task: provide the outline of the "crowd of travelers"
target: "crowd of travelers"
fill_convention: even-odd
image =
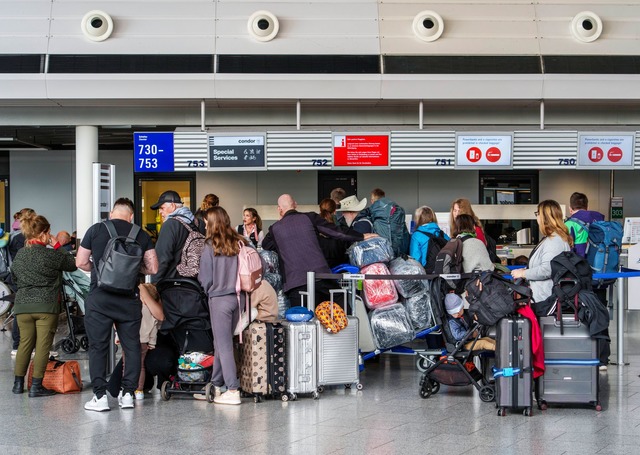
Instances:
[[[9,250],[12,257],[11,278],[16,285],[14,337],[16,353],[14,394],[24,393],[28,364],[34,350],[32,380],[28,393],[31,398],[54,394],[43,386],[42,381],[56,329],[60,310],[61,272],[80,269],[91,273],[90,290],[85,303],[84,323],[89,343],[89,366],[94,396],[84,407],[92,412],[110,410],[107,393],[117,398],[120,408],[132,408],[153,386],[156,377],[159,385],[174,373],[179,353],[188,345],[190,351],[215,352],[211,381],[214,388],[214,403],[236,405],[241,404],[234,352],[234,338],[245,296],[237,291],[238,255],[244,246],[277,252],[283,279],[283,289],[292,306],[302,305],[301,292],[307,291],[307,272],[330,273],[332,267],[348,262],[347,249],[353,243],[379,236],[388,237],[396,253],[410,255],[430,273],[434,246],[457,238],[462,239],[463,271],[493,271],[496,263],[495,242],[485,232],[468,199],[455,199],[450,206],[449,233],[441,231],[434,210],[427,206],[418,207],[413,215],[414,233],[409,235],[404,218],[404,210],[377,188],[370,195],[371,205],[338,188],[319,204],[318,212],[298,212],[295,198],[283,193],[276,202],[280,218],[265,233],[260,216],[254,208],[243,209],[242,224],[232,227],[228,213],[214,194],[208,194],[194,215],[176,191],[165,191],[151,208],[158,211],[163,221],[155,246],[149,234],[133,223],[134,205],[128,198],[120,198],[115,202],[108,221],[95,224],[88,229],[75,252],[75,236],[63,231],[54,236],[45,217],[28,208],[16,214],[15,230]],[[585,238],[573,224],[574,217],[590,223],[603,215],[588,210],[588,200],[584,194],[574,193],[570,198],[571,217],[566,224],[559,204],[551,199],[538,203],[535,216],[543,237],[530,255],[526,267],[511,271],[512,277],[526,279],[533,292],[533,301],[542,301],[551,295],[551,259],[561,252],[572,250],[584,255]],[[168,280],[176,282],[184,278],[198,281],[207,297],[208,309],[193,309],[197,324],[186,325],[167,307],[163,308],[159,291]],[[116,238],[126,238],[139,249],[137,262],[128,262],[126,268],[135,284],[123,292],[114,281],[118,271],[110,267]],[[454,294],[444,299],[452,333],[464,333],[465,315],[463,299]],[[122,351],[120,362],[108,378],[108,360],[113,327]],[[317,301],[328,300],[333,283],[329,280],[317,280],[315,287]],[[189,248],[196,248],[199,254],[195,262],[189,258]],[[602,365],[607,365],[608,345],[601,352]],[[140,284],[139,275],[151,275],[150,283]],[[385,229],[379,227],[379,216],[385,217]],[[487,348],[495,347],[495,340],[486,340]],[[273,291],[264,298],[276,299]],[[403,221],[394,224],[395,216]]]

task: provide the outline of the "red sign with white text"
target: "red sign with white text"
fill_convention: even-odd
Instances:
[[[335,134],[333,140],[333,167],[389,167],[389,135],[345,135]]]

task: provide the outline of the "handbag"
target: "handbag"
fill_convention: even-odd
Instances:
[[[82,391],[83,387],[79,365],[77,361],[73,360],[67,361],[49,360],[47,364],[42,382],[43,387],[54,391],[58,393],[70,393]],[[31,387],[33,372],[33,362],[31,362],[28,371],[28,387]]]
[[[326,301],[317,306],[315,312],[315,316],[326,329],[331,333],[336,333],[347,327],[348,323],[348,320],[344,311],[341,307],[333,302]]]

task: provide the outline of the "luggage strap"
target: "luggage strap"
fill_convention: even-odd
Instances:
[[[600,359],[545,359],[544,361],[545,365],[568,366],[596,366],[600,365]]]
[[[499,369],[493,366],[492,370],[494,378],[520,376],[524,374],[532,371],[532,367],[522,368],[505,368]]]

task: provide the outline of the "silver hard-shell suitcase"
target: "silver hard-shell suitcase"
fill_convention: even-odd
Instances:
[[[377,350],[367,311],[364,303],[361,297],[355,296],[354,302],[355,304],[355,313],[358,320],[359,327],[358,334],[358,339],[359,349],[364,353],[373,352]]]
[[[580,404],[591,404],[599,411],[601,407],[599,400],[599,361],[597,340],[591,338],[588,327],[571,316],[563,317],[562,328],[559,321],[553,316],[540,318],[540,323],[544,346],[545,358],[545,372],[543,377],[539,379],[537,392],[538,406],[542,409],[546,409],[547,403]]]
[[[286,349],[288,381],[287,391],[294,401],[298,394],[311,394],[315,399],[319,398],[318,389],[317,358],[318,332],[316,322],[312,320],[308,322],[297,322],[283,321],[282,323],[287,333],[287,344]],[[305,293],[303,293],[303,301]]]
[[[347,316],[348,324],[346,328],[336,333],[328,332],[316,318],[315,323],[318,329],[318,391],[322,392],[327,385],[344,385],[349,388],[354,383],[359,391],[364,387],[359,381],[359,361],[358,340],[359,322],[357,317],[353,315]],[[335,302],[334,293],[343,293],[347,303],[347,290],[330,290],[331,300]],[[344,307],[351,308],[352,314],[354,311],[354,301],[350,305],[346,303]]]

